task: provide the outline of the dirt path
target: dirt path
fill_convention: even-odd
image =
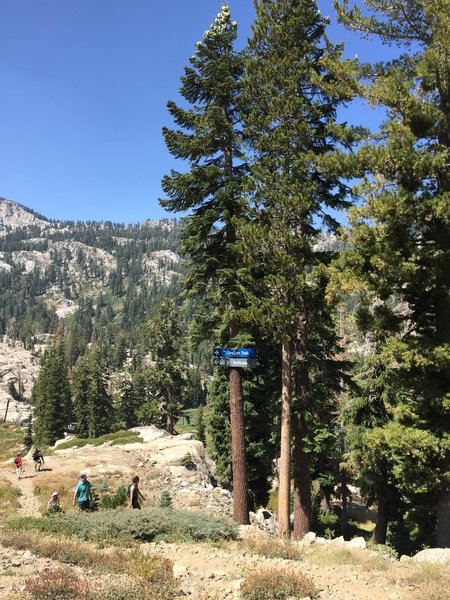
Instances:
[[[31,464],[27,464],[24,468],[24,471],[19,480],[17,477],[14,466],[3,468],[1,472],[2,476],[9,480],[13,486],[19,489],[21,493],[19,500],[20,503],[19,514],[25,516],[40,516],[40,511],[39,502],[34,493],[34,489],[36,478],[38,475]],[[43,475],[43,473],[39,473],[39,475]]]

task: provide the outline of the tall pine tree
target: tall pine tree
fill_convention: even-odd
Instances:
[[[389,451],[397,485],[413,505],[434,500],[437,523],[437,546],[450,546],[450,412],[449,408],[450,376],[450,56],[448,49],[450,34],[450,0],[371,1],[366,3],[370,12],[363,15],[359,8],[349,9],[346,1],[339,9],[341,19],[351,28],[400,47],[398,59],[386,64],[377,64],[370,70],[366,68],[367,96],[372,103],[387,109],[387,118],[375,143],[369,143],[360,151],[368,176],[359,189],[365,202],[351,213],[351,230],[349,240],[353,247],[347,255],[347,264],[365,286],[374,317],[384,311],[387,331],[392,333],[379,354],[389,367],[395,369],[397,383],[402,384],[391,410],[392,420],[383,427],[385,442],[379,446]],[[392,294],[404,301],[403,310],[393,310]],[[422,478],[412,476],[413,472],[429,474]],[[365,327],[373,331],[373,324],[368,320]]]
[[[57,439],[62,438],[69,421],[71,397],[68,368],[66,363],[63,343],[60,337],[55,344],[46,351],[42,360],[40,373],[34,385],[32,393],[32,402],[34,406],[35,423],[34,428],[34,440],[41,445],[53,445]]]
[[[354,141],[355,131],[337,122],[336,111],[353,93],[353,62],[340,62],[341,49],[330,44],[325,37],[326,22],[312,0],[256,0],[256,19],[248,50],[248,60],[244,85],[244,131],[252,152],[251,174],[248,185],[253,203],[253,221],[246,231],[246,249],[255,266],[260,264],[261,286],[254,296],[254,317],[272,332],[281,346],[282,364],[282,398],[279,515],[280,536],[289,537],[290,457],[292,432],[295,438],[294,486],[294,536],[301,537],[310,529],[311,513],[310,466],[306,443],[308,434],[307,414],[310,409],[310,366],[307,359],[311,354],[310,324],[315,320],[315,309],[323,310],[323,287],[316,284],[310,269],[319,268],[325,254],[313,250],[321,220],[326,227],[335,228],[333,210],[343,208],[348,190],[342,179],[351,173],[352,159],[346,152]],[[292,411],[294,393],[297,399],[298,410]]]
[[[237,227],[242,210],[242,176],[245,169],[241,150],[242,144],[237,107],[243,64],[242,58],[234,49],[237,32],[236,23],[232,22],[228,6],[224,5],[218,16],[199,42],[182,79],[181,95],[191,106],[187,110],[170,101],[167,108],[179,129],[162,129],[169,151],[177,158],[188,161],[191,170],[185,173],[173,171],[162,180],[162,187],[168,198],[161,203],[167,210],[190,213],[184,218],[181,234],[181,251],[188,259],[188,274],[185,280],[188,293],[201,299],[207,307],[207,318],[203,320],[203,338],[212,340],[214,331],[222,344],[234,346],[242,341],[239,311],[243,304],[241,264]],[[238,523],[248,523],[248,498],[247,465],[244,431],[242,369],[230,368],[229,373],[233,484],[233,516]]]

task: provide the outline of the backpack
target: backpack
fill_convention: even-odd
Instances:
[[[14,461],[16,466],[19,466],[21,461],[20,457],[16,457]]]
[[[126,491],[126,495],[129,499],[131,492],[131,488],[133,484],[129,484]]]

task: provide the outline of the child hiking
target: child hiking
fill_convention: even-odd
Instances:
[[[18,452],[14,461],[16,468],[16,473],[19,479],[24,470],[23,471],[22,453],[20,452]]]

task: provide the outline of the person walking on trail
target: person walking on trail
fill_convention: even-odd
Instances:
[[[87,478],[86,472],[80,475],[80,480],[77,485],[75,489],[73,500],[73,506],[76,506],[77,502],[81,511],[88,512],[90,508],[90,504],[92,499],[91,485]]]
[[[18,452],[14,461],[15,463],[16,469],[16,473],[19,479],[24,470],[23,469],[22,453],[20,452]]]
[[[43,455],[42,451],[36,448],[32,456],[34,463],[35,471],[40,471],[45,461]]]
[[[59,493],[56,491],[54,491],[51,496],[48,502],[47,506],[47,510],[50,511],[54,511],[58,510],[60,506],[60,502]]]
[[[129,508],[136,509],[141,509],[139,499],[145,500],[145,498],[140,491],[138,486],[140,480],[138,476],[133,476],[132,483],[129,487]]]

